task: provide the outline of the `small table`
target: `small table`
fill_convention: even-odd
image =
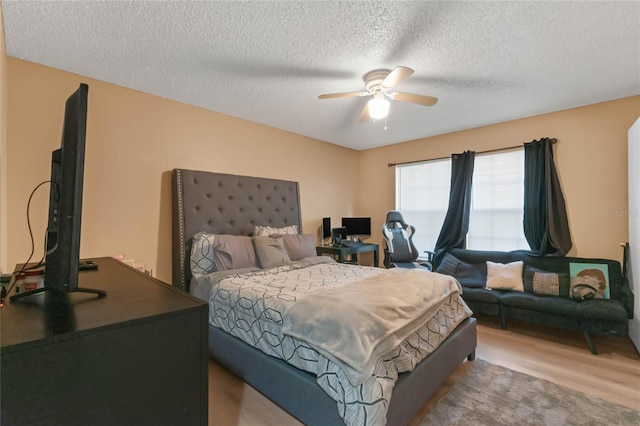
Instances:
[[[348,254],[351,262],[357,263],[357,253],[373,252],[374,267],[379,267],[379,244],[363,244],[361,245],[347,246],[317,246],[316,251],[319,256],[325,254],[337,256],[337,261],[340,263],[345,263],[345,258]]]

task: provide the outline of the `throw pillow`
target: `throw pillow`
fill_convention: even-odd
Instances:
[[[486,287],[490,289],[498,289],[507,290],[524,291],[524,286],[522,277],[524,263],[521,261],[512,262],[507,264],[495,263],[487,260],[487,276]]]
[[[257,258],[261,268],[266,269],[290,263],[291,260],[282,244],[282,239],[276,239],[264,236],[253,236],[253,243]]]
[[[190,261],[190,267],[192,275],[196,279],[208,274],[216,271],[214,260],[213,249],[215,239],[215,235],[204,232],[199,232],[193,236]]]
[[[255,226],[254,229],[253,236],[269,236],[275,234],[292,234],[290,235],[298,234],[298,225],[291,225],[279,228],[267,226]]]
[[[435,272],[452,276],[456,276],[456,269],[460,261],[454,256],[449,253],[446,253],[443,258]]]
[[[610,290],[608,280],[609,273],[607,264],[587,263],[570,263],[570,272],[571,280],[570,291],[571,297],[582,300],[593,298],[599,298],[610,299]]]
[[[251,237],[246,236],[224,235],[216,235],[214,247],[214,262],[217,270],[220,271],[243,268],[253,267],[257,266],[255,251]]]
[[[302,260],[307,257],[311,257],[316,256],[315,241],[315,235],[311,234],[294,234],[296,235],[289,234],[281,235],[280,234],[270,236],[282,241],[282,244],[286,252],[292,261]]]
[[[569,296],[569,289],[570,285],[569,276],[567,273],[556,273],[543,270],[526,265],[523,278],[524,288],[525,292],[543,295],[551,295],[565,297]]]

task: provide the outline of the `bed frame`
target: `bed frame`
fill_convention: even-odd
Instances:
[[[254,225],[280,227],[296,224],[302,234],[299,188],[298,182],[179,169],[174,169],[172,174],[173,198],[173,285],[188,293],[191,278],[189,260],[193,235],[201,230],[215,234],[251,235]],[[318,385],[314,375],[298,369],[283,361],[268,355],[215,327],[209,326],[209,352],[211,357],[305,424],[323,426],[344,424],[338,414],[337,405]],[[406,425],[465,358],[474,360],[477,339],[475,318],[468,318],[431,354],[411,372],[401,374],[394,388],[387,416],[387,425]]]

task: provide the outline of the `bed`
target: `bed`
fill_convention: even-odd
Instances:
[[[385,420],[368,414],[373,406],[383,407],[387,425],[403,425],[408,423],[447,378],[465,358],[474,360],[476,344],[476,320],[470,316],[461,319],[432,352],[417,364],[412,371],[400,373],[385,399],[371,401],[366,399],[342,401],[342,406],[321,387],[319,376],[267,353],[214,325],[209,325],[209,352],[211,357],[305,424],[312,425],[342,425],[346,423],[369,425],[384,424]],[[299,186],[297,182],[181,169],[174,169],[172,175],[173,242],[172,253],[173,285],[187,292],[192,291],[191,284],[196,282],[191,275],[191,250],[195,235],[202,232],[219,235],[250,236],[257,225],[278,228],[295,226],[301,235],[302,229]],[[312,267],[320,268],[323,275],[329,271],[348,267],[365,277],[377,274],[379,269],[332,263],[320,259]],[[307,261],[303,266],[283,266],[287,273],[295,273],[312,262]],[[347,408],[354,410],[357,406],[357,417],[350,417],[349,423],[343,419]],[[241,277],[248,280],[271,274],[253,270],[251,278]]]

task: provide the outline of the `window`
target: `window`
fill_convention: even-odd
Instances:
[[[450,188],[451,164],[450,158],[412,164],[396,166],[396,207],[403,215],[405,221],[416,228],[416,232],[413,241],[420,254],[427,250],[432,251],[440,233],[448,207],[449,192]]]
[[[524,148],[519,148],[511,150],[475,155],[471,213],[469,232],[467,236],[467,249],[490,250],[506,251],[520,249],[529,249],[523,230],[524,170]],[[401,211],[406,221],[416,227],[416,233],[413,240],[419,251],[433,250],[443,224],[448,207],[451,173],[451,159],[441,159],[412,164],[398,165],[396,169],[396,208]]]
[[[524,178],[524,148],[518,149],[475,155],[472,197],[469,231],[467,235],[467,249],[488,250],[507,251],[521,249],[530,249],[523,232]]]

